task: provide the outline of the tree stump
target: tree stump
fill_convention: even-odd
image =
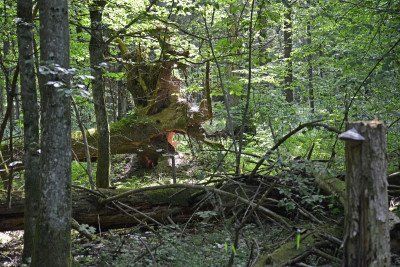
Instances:
[[[367,122],[360,122],[348,123],[347,127],[348,131],[342,133],[339,137],[346,142],[346,196],[347,202],[345,208],[345,229],[343,266],[390,266],[390,254],[389,221],[388,200],[386,171],[387,167],[386,148],[386,127],[380,121],[374,120]]]

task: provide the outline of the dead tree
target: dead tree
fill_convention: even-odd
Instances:
[[[375,120],[368,122],[354,122],[347,125],[348,130],[339,136],[341,139],[346,141],[346,192],[345,219],[345,233],[343,266],[390,266],[389,214],[386,171],[387,167],[386,150],[386,127],[380,122]]]

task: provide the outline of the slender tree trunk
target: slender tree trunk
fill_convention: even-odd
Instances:
[[[4,88],[2,84],[0,82],[0,118],[4,117],[3,116],[4,110]]]
[[[0,125],[0,144],[3,139],[9,118],[11,121],[12,117],[12,113],[14,94],[13,92],[15,92],[14,88],[16,87],[18,81],[19,69],[19,64],[16,66],[11,82],[8,73],[7,75],[5,74],[10,72],[8,70],[5,66],[3,60],[0,55],[0,64],[2,67],[5,76],[6,90],[7,104],[3,119]]]
[[[13,119],[14,108],[11,108],[11,113],[9,123],[9,148],[10,158],[10,162],[13,162],[14,160],[13,138],[14,126],[14,117]],[[11,194],[12,190],[13,180],[14,175],[13,168],[11,168],[8,176],[7,193],[7,200],[8,206],[11,210],[12,195]],[[15,91],[13,91],[12,94],[15,94]]]
[[[117,120],[119,120],[123,118],[126,114],[128,109],[128,104],[127,91],[122,80],[118,80],[117,83],[118,94],[117,99],[117,110],[118,108],[117,115]],[[118,72],[122,72],[123,70],[123,64],[119,62],[116,68],[116,69]],[[123,56],[121,55],[120,55],[121,57]]]
[[[346,192],[345,227],[344,250],[343,266],[390,266],[389,214],[386,171],[387,167],[386,150],[386,128],[380,121],[372,121],[370,122],[361,122],[351,123],[347,125],[347,129],[355,129],[364,141],[357,141],[353,136],[355,135],[354,131],[349,131],[338,136],[342,139],[346,140]]]
[[[15,120],[19,120],[20,118],[20,113],[21,109],[20,104],[20,89],[18,85],[17,86],[15,89],[14,96],[15,94],[15,99],[14,114],[14,118]]]
[[[293,80],[293,64],[291,56],[293,44],[292,43],[292,29],[293,25],[292,18],[292,6],[285,0],[283,2],[286,8],[284,15],[283,35],[284,43],[284,58],[286,66],[285,70],[284,83],[286,102],[293,102],[294,96],[293,88],[291,88]]]
[[[207,36],[207,40],[211,51],[212,57],[216,65],[217,71],[218,73],[219,83],[223,93],[224,99],[224,104],[226,111],[226,121],[229,134],[232,139],[235,155],[236,157],[238,154],[238,146],[236,142],[235,137],[233,119],[231,112],[231,108],[229,98],[229,93],[227,89],[225,88],[223,80],[221,68],[218,60],[215,53],[214,47],[210,33],[206,17],[203,17],[204,24]]]
[[[118,120],[118,91],[115,95],[115,90],[119,91],[118,90],[118,81],[112,79],[108,79],[109,87],[109,95],[111,99],[112,103],[112,122],[116,122]],[[107,103],[107,100],[106,101]]]
[[[249,120],[250,115],[248,117],[249,109],[251,92],[252,74],[252,54],[253,32],[253,19],[255,0],[252,0],[251,4],[250,19],[249,33],[248,42],[248,81],[246,93],[245,106],[242,116],[242,123],[239,131],[238,138],[238,152],[236,155],[236,175],[240,175],[241,173],[240,162],[241,164],[241,156],[243,144],[243,135],[245,126],[250,125]],[[233,261],[232,264],[227,265],[233,265]]]
[[[307,56],[308,74],[308,86],[309,104],[311,112],[311,113],[315,113],[315,101],[313,83],[313,75],[312,56],[310,55]],[[306,31],[307,33],[306,44],[310,47],[307,49],[310,49],[311,44],[312,40],[311,31],[311,18],[307,23],[307,27]],[[311,5],[311,1],[307,0],[307,4],[309,8]]]
[[[118,101],[118,106],[117,119],[119,120],[123,118],[126,114],[128,109],[127,108],[128,103],[127,102],[127,97],[126,88],[124,88],[123,83],[122,81],[117,81],[118,94],[117,103]]]
[[[72,97],[71,101],[75,114],[77,123],[82,135],[82,141],[84,146],[86,161],[87,164],[86,169],[89,178],[89,182],[92,190],[96,189],[95,188],[95,183],[93,177],[92,167],[90,151],[86,133],[86,130],[83,123],[81,119],[80,113],[76,104],[73,98]]]
[[[38,149],[39,151],[39,112],[36,88],[36,83],[34,67],[33,31],[34,27],[32,9],[33,11],[33,4],[32,0],[18,0],[17,7],[17,15],[21,20],[18,24],[17,34],[18,38],[19,61],[20,69],[20,81],[22,108],[24,115],[24,141],[25,193],[25,207],[24,240],[23,261],[27,263],[27,259],[32,257],[34,241],[34,237],[39,199],[40,169]]]
[[[110,157],[110,135],[106,108],[105,95],[105,87],[103,73],[101,65],[104,61],[104,54],[105,44],[103,40],[103,33],[102,14],[106,1],[99,0],[95,0],[90,7],[91,29],[91,36],[89,48],[90,52],[90,61],[93,75],[95,78],[92,82],[92,88],[97,128],[99,133],[98,142],[98,153],[96,177],[96,185],[100,188],[109,188]]]
[[[68,0],[38,0],[40,24],[40,43],[41,67],[40,80],[41,102],[41,127],[42,131],[41,146],[41,157],[40,161],[41,171],[40,206],[38,214],[33,257],[31,266],[71,266],[70,252],[71,240],[70,234],[71,230],[71,157],[71,117],[70,96],[67,91],[69,87],[70,75],[68,71],[70,54],[69,39]],[[47,69],[51,70],[57,74],[50,73]]]
[[[206,64],[205,83],[205,95],[206,103],[207,113],[210,118],[212,118],[213,113],[212,108],[211,88],[210,82],[211,84],[210,75],[211,70],[210,65],[210,61],[207,61]]]

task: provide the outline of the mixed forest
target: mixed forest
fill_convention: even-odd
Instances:
[[[341,266],[397,266],[400,262],[400,0],[67,0],[0,0],[0,266]]]

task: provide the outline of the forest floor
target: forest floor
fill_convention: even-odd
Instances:
[[[261,213],[256,213],[246,222],[239,236],[238,247],[233,244],[237,233],[236,228],[243,216],[246,205],[232,204],[221,214],[218,207],[196,211],[187,223],[175,223],[171,220],[162,226],[154,226],[146,223],[133,227],[93,233],[94,239],[90,240],[73,230],[72,239],[72,256],[74,260],[74,266],[226,266],[230,258],[234,253],[234,266],[254,266],[259,259],[269,255],[276,260],[286,263],[288,259],[297,258],[299,263],[315,266],[327,264],[340,266],[341,250],[340,232],[337,239],[327,243],[326,237],[333,238],[329,228],[342,229],[343,211],[337,197],[324,195],[316,185],[314,179],[307,171],[307,166],[300,162],[296,162],[291,165],[276,169],[273,176],[263,176],[256,186],[247,184],[245,180],[235,180],[232,175],[224,174],[218,178],[249,188],[248,192],[253,193],[252,188],[259,188],[261,193],[273,188],[264,206],[271,208],[285,218],[293,228],[288,228],[273,222]],[[113,185],[119,188],[135,188],[170,183],[171,167],[167,160],[160,162],[155,171],[139,174],[130,168],[133,160],[126,156],[118,156],[113,158]],[[23,231],[0,232],[0,266],[21,266],[20,262],[23,242]],[[197,183],[210,175],[210,166],[201,162],[194,162],[181,153],[177,159],[177,176],[180,183]],[[73,183],[88,187],[87,177],[81,164],[73,163]],[[297,245],[295,236],[298,229],[303,231]],[[395,254],[392,263],[399,262]],[[315,255],[315,251],[326,254]]]
[[[181,225],[167,226],[152,231],[134,228],[112,230],[98,234],[96,240],[92,241],[79,236],[75,231],[72,238],[72,255],[76,266],[224,266],[228,261],[232,251],[231,232],[219,223],[200,222],[195,225]],[[284,242],[289,233],[280,227],[272,225],[265,225],[263,229],[250,223],[244,229],[242,238],[236,251],[235,266],[245,266],[263,253],[270,252]],[[20,266],[20,258],[22,251],[22,231],[0,233],[0,266]]]

